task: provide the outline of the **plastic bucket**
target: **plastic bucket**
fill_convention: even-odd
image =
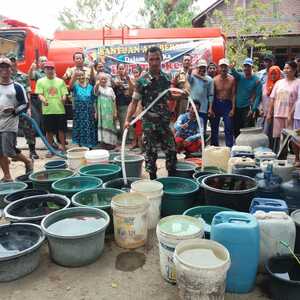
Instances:
[[[22,191],[26,189],[27,188],[27,184],[23,182],[8,182],[4,183],[0,183],[0,208],[4,208],[5,207],[7,203],[4,202],[4,200],[5,196],[13,193],[18,191]]]
[[[164,279],[172,283],[176,283],[176,273],[175,266],[173,262],[173,255],[176,247],[180,242],[184,240],[188,240],[198,238],[202,238],[204,233],[204,228],[205,224],[203,220],[194,218],[187,216],[177,215],[166,217],[160,220],[157,226],[156,231],[157,237],[159,242],[160,260],[160,265],[161,273]]]
[[[84,190],[100,188],[104,182],[99,178],[88,176],[73,176],[75,177],[66,178],[56,181],[52,184],[52,189],[55,193],[64,195],[70,198],[76,193]]]
[[[110,180],[104,183],[103,186],[105,188],[114,188],[119,189],[126,192],[130,192],[131,186],[132,183],[136,181],[141,180],[140,178],[136,177],[127,177],[127,183],[126,185],[123,178],[118,178]]]
[[[299,209],[297,210],[296,210],[291,213],[291,217],[295,223],[296,227],[296,235],[295,246],[295,250],[294,248],[295,253],[300,253],[300,209]]]
[[[11,194],[6,195],[4,198],[4,202],[7,204],[9,204],[13,202],[27,197],[39,195],[43,195],[48,194],[48,192],[43,190],[31,189],[26,189],[24,190],[15,192]]]
[[[46,163],[45,164],[44,166],[46,170],[57,169],[63,169],[67,168],[67,162],[64,160],[52,160],[54,161],[50,161]]]
[[[30,172],[28,173],[27,173],[23,175],[21,175],[15,178],[16,181],[19,182],[23,182],[27,184],[27,189],[32,189],[33,187],[32,181],[29,179],[29,175],[32,173]]]
[[[85,153],[85,156],[86,164],[89,165],[103,163],[108,163],[109,159],[109,151],[102,149],[97,149],[95,150],[90,150]]]
[[[63,210],[52,213],[43,219],[41,226],[42,229],[47,236],[50,255],[54,262],[60,265],[71,267],[77,267],[89,264],[93,262],[102,254],[104,247],[105,232],[110,220],[109,216],[106,212],[95,208],[77,207]]]
[[[51,187],[52,183],[60,179],[61,179],[74,176],[74,172],[70,170],[66,169],[53,169],[51,170],[46,170],[40,171],[30,174],[29,178],[32,182],[33,184],[33,188],[36,189],[43,190],[51,192]]]
[[[270,277],[270,290],[273,300],[298,300],[300,293],[300,267],[295,258],[291,255],[281,255],[270,258],[267,262],[265,266],[268,273]],[[300,259],[300,254],[296,256]]]
[[[188,178],[192,178],[195,171],[195,168],[198,166],[194,164],[189,162],[182,161],[178,161],[176,164],[175,172],[174,176],[179,177]]]
[[[100,178],[104,182],[120,177],[121,173],[121,167],[117,165],[113,164],[93,164],[95,165],[90,165],[81,167],[79,170],[79,174],[83,176],[92,176]]]
[[[146,180],[141,180],[133,182],[131,185],[131,191],[140,193],[147,197],[150,203],[150,206],[148,212],[148,229],[155,229],[158,222],[159,222],[161,213],[161,204],[163,192],[163,186],[160,182],[144,179]]]
[[[144,195],[137,193],[123,193],[112,198],[111,206],[113,211],[114,228],[114,232],[115,240],[118,246],[127,249],[134,249],[142,246],[146,243],[148,230],[148,211],[150,204],[146,197]]]
[[[211,175],[203,179],[201,185],[204,189],[205,193],[205,200],[206,204],[215,206],[219,206],[229,208],[238,211],[249,212],[249,208],[252,200],[255,196],[257,188],[257,184],[255,180],[247,176],[231,174],[219,174],[217,175]]]
[[[141,178],[142,174],[142,165],[144,160],[144,156],[140,155],[126,154],[125,157],[125,162],[126,176],[131,177],[137,177]],[[120,166],[121,166],[121,160],[122,162],[121,155],[114,157],[114,161]]]
[[[190,216],[198,219],[200,218],[204,220],[206,224],[205,225],[205,238],[208,239],[210,238],[211,224],[214,216],[218,213],[224,211],[231,211],[233,210],[227,208],[216,206],[196,206],[185,211],[183,214],[184,215]]]
[[[85,155],[84,157],[85,153],[90,149],[86,147],[75,147],[67,150],[67,155],[68,165],[71,170],[77,170],[81,167],[86,164]]]
[[[162,200],[161,212],[162,216],[176,215],[181,214],[186,210],[194,206],[199,188],[199,185],[193,180],[185,178],[175,177],[163,177],[155,180],[163,184],[163,190],[164,192]]]
[[[207,300],[211,299],[218,300],[224,299],[225,294],[226,280],[227,272],[230,266],[230,255],[227,249],[217,242],[208,240],[195,239],[195,240],[184,241],[178,244],[176,247],[174,255],[174,261],[176,268],[177,287],[178,285],[180,299],[184,300],[189,299],[203,299]]]

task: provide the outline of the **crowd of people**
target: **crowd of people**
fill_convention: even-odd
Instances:
[[[162,51],[157,47],[150,47],[145,54],[149,69],[143,70],[137,65],[129,75],[125,64],[118,63],[116,76],[106,72],[103,62],[98,61],[91,65],[86,65],[84,54],[76,51],[73,56],[74,66],[68,67],[62,79],[56,76],[55,63],[44,57],[39,58],[38,64],[33,63],[27,75],[17,70],[16,56],[0,57],[0,164],[4,174],[3,181],[11,181],[12,177],[9,171],[9,157],[24,162],[28,173],[33,169],[32,159],[39,159],[35,146],[35,132],[29,122],[15,113],[15,107],[28,102],[28,113],[39,122],[46,135],[48,142],[62,152],[66,151],[66,139],[67,125],[65,103],[72,102],[73,114],[72,142],[77,145],[93,148],[100,143],[101,148],[111,150],[118,146],[124,128],[129,128],[130,121],[151,103],[160,93],[172,87],[179,88],[181,92],[168,92],[129,131],[129,137],[132,141],[131,148],[139,147],[145,154],[146,169],[149,173],[151,179],[155,179],[157,170],[156,163],[159,146],[166,154],[166,166],[170,177],[175,171],[176,153],[184,151],[188,155],[199,151],[201,144],[208,142],[202,140],[194,109],[189,103],[189,97],[194,101],[203,127],[203,134],[206,140],[208,121],[211,128],[211,145],[219,146],[219,132],[221,118],[224,122],[225,145],[231,148],[242,127],[261,126],[269,138],[270,146],[276,153],[279,148],[281,131],[285,128],[300,129],[300,79],[297,78],[300,67],[300,59],[286,62],[283,71],[275,64],[274,56],[270,55],[264,56],[264,69],[255,73],[253,60],[245,57],[242,70],[237,70],[234,63],[225,58],[219,60],[217,65],[202,59],[195,62],[188,53],[183,56],[182,69],[171,75],[162,70]],[[22,130],[29,147],[30,159],[26,158],[16,147],[18,127]],[[35,89],[31,91],[29,80],[35,81]],[[299,166],[299,155],[296,155],[296,162]],[[54,156],[49,151],[47,157]]]

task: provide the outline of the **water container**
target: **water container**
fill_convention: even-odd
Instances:
[[[247,293],[251,291],[255,284],[256,275],[259,261],[259,239],[260,241],[258,223],[255,217],[247,213],[233,212],[219,212],[214,218],[212,222],[211,233],[211,240],[214,240],[225,246],[229,251],[231,259],[231,266],[227,275],[227,282],[226,291],[236,293]]]
[[[254,154],[252,148],[253,147],[247,146],[238,146],[236,145],[231,148],[231,157],[245,157],[254,158]]]
[[[210,166],[211,167],[216,167],[223,170],[227,170],[228,166],[228,162],[230,157],[230,148],[228,147],[221,147],[209,146],[204,149],[203,158],[203,166],[206,167]]]
[[[205,222],[200,218],[197,219],[189,216],[173,215],[161,219],[157,226],[156,230],[157,236],[159,242],[160,260],[160,267],[163,278],[167,281],[172,283],[176,283],[176,273],[175,266],[173,260],[173,256],[176,246],[182,241],[189,240],[197,238],[202,238],[204,234],[204,230]]]
[[[113,210],[114,234],[115,240],[118,246],[122,248],[129,249],[134,249],[142,246],[146,243],[148,230],[148,211],[150,204],[147,198],[143,195],[139,193],[122,193],[112,198],[111,206]]]
[[[265,151],[259,152],[261,151],[257,151],[256,153],[255,151],[255,160],[257,165],[260,166],[261,162],[266,161],[271,161],[276,159],[276,155],[275,153],[270,151],[269,153],[269,151],[263,152]]]
[[[294,165],[286,160],[275,160],[271,161],[265,161],[261,162],[261,167],[262,171],[265,171],[267,168],[268,164],[272,164],[273,172],[274,175],[277,175],[282,178],[283,182],[288,181],[292,179],[292,173],[295,169]]]
[[[292,179],[289,181],[285,182],[281,184],[282,195],[288,206],[290,211],[291,212],[299,208],[300,208],[300,175],[299,171],[294,171],[292,174]]]
[[[228,162],[228,170],[227,168],[228,173],[232,173],[233,167],[250,167],[255,167],[255,163],[254,159],[253,159],[246,157],[231,157]]]
[[[232,172],[234,174],[236,174],[248,176],[252,178],[256,178],[254,177],[259,173],[261,173],[261,168],[256,166],[245,166],[235,165],[234,167],[233,165]]]
[[[63,169],[67,168],[67,162],[64,160],[50,160],[52,161],[48,161],[44,166],[46,170],[55,169]]]
[[[67,155],[68,165],[71,170],[77,170],[81,167],[86,164],[85,153],[90,149],[86,147],[75,147],[67,150]]]
[[[254,198],[251,203],[250,208],[250,213],[253,214],[257,211],[262,211],[266,212],[275,211],[279,211],[284,212],[288,214],[288,209],[287,205],[285,201],[280,199],[262,198]]]
[[[174,261],[176,268],[177,285],[178,285],[180,299],[184,300],[189,299],[224,299],[226,282],[226,278],[227,272],[230,266],[230,256],[228,251],[225,247],[218,243],[213,241],[198,239],[186,241],[180,242],[176,247],[174,255]]]
[[[140,193],[147,197],[149,202],[150,202],[150,206],[148,212],[148,229],[155,229],[158,222],[159,222],[161,213],[161,204],[163,192],[163,184],[159,182],[152,180],[144,179],[146,180],[140,180],[136,181],[131,184],[131,191]]]
[[[102,149],[97,149],[95,150],[90,150],[86,152],[85,153],[86,164],[89,165],[95,164],[108,163],[109,159],[109,151]]]
[[[265,268],[265,264],[270,257],[285,254],[289,254],[289,250],[285,246],[280,243],[280,241],[284,241],[289,245],[292,250],[294,250],[295,244],[296,230],[295,225],[291,217],[290,217],[284,212],[269,212],[257,211],[254,215],[258,221],[260,233],[260,250],[259,271],[264,272]]]
[[[256,179],[258,188],[257,189],[257,194],[256,192],[257,197],[266,198],[274,198],[281,199],[282,196],[281,191],[281,187],[282,179],[278,176],[268,172],[263,172],[265,173],[258,173],[255,178]]]
[[[291,217],[295,223],[296,227],[296,234],[295,249],[295,253],[300,253],[300,209],[298,210],[296,210],[291,213]]]
[[[130,154],[126,154],[125,157],[125,162],[126,176],[129,177],[137,177],[141,178],[142,176],[142,167],[144,159],[144,156],[140,155]],[[121,155],[114,157],[114,162],[120,166],[122,166],[122,157]]]
[[[190,162],[180,161],[179,160],[176,164],[176,167],[174,176],[179,177],[188,178],[192,178],[195,171],[195,169],[197,166],[197,165]]]

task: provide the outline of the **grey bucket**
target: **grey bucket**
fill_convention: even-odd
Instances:
[[[142,174],[142,166],[144,159],[143,155],[127,154],[125,156],[125,160],[126,176],[129,177],[137,177],[141,178]],[[121,156],[121,155],[114,157],[114,162],[121,166],[121,161],[122,163]]]
[[[80,207],[66,209],[52,213],[43,219],[41,226],[48,240],[48,244],[51,258],[56,263],[63,266],[72,267],[80,267],[91,263],[98,259],[102,253],[104,248],[105,231],[110,221],[109,215],[104,211],[96,208]],[[100,217],[105,219],[104,223],[96,229],[87,233],[73,234],[57,234],[50,232],[48,228],[55,223],[64,219],[80,217]]]

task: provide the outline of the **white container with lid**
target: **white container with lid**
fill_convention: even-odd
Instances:
[[[103,163],[108,163],[109,159],[109,151],[102,149],[98,149],[94,150],[90,150],[85,153],[85,157],[87,165]]]

